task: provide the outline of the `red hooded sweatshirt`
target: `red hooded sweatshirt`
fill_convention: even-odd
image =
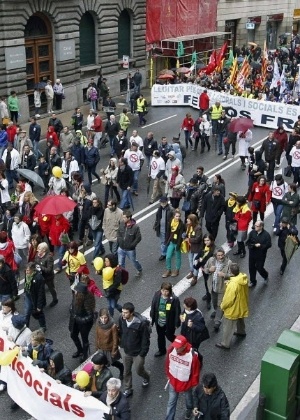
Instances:
[[[166,374],[172,386],[176,392],[184,392],[199,384],[201,366],[197,352],[193,350],[191,344],[187,342],[186,348],[184,353],[179,355],[176,350],[171,343],[167,351],[166,364],[165,363]]]
[[[53,126],[49,126],[48,128],[47,135],[46,134],[47,142],[50,138],[53,142],[53,146],[58,147],[60,143],[57,135]]]

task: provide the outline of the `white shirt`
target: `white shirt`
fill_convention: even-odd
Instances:
[[[0,181],[0,185],[5,189],[0,189],[1,201],[3,204],[11,201],[10,195],[8,191],[8,183],[7,179],[3,179]]]
[[[137,143],[139,148],[143,148],[144,144],[143,143],[143,139],[139,136],[137,135],[136,137],[132,136],[130,138],[130,145],[132,142],[136,142]]]
[[[283,196],[288,192],[288,185],[285,181],[283,184],[279,185],[278,186],[276,181],[272,181],[271,185],[270,186],[270,190],[272,193],[272,198],[280,200],[282,200]]]
[[[151,160],[150,167],[150,175],[152,179],[155,179],[157,175],[161,170],[165,171],[165,167],[166,167],[165,163],[162,157],[158,157],[158,158],[153,156]]]
[[[145,159],[143,154],[140,150],[134,151],[127,149],[125,152],[124,157],[127,158],[128,162],[128,164],[132,169],[134,171],[140,170],[141,166],[141,161]]]
[[[91,128],[94,124],[94,117],[95,119],[94,115],[88,115],[87,118],[87,130],[90,130]]]
[[[16,222],[13,223],[11,232],[12,238],[15,248],[20,249],[24,249],[28,247],[29,242],[31,235],[31,233],[27,224],[21,221],[18,225]]]
[[[69,176],[68,178],[70,182],[72,179],[72,174],[73,172],[77,172],[79,171],[79,167],[78,163],[76,159],[72,159],[69,166]],[[62,162],[62,170],[64,174],[67,174],[67,168],[66,161],[65,158]]]
[[[291,158],[292,156],[292,161],[291,166],[294,167],[300,167],[300,149],[296,149],[298,148],[295,146],[293,146],[289,154],[290,154]]]
[[[14,170],[18,168],[19,166],[20,159],[20,155],[18,151],[16,149],[12,149],[11,152],[11,159],[10,170]],[[7,153],[7,149],[5,149],[3,154],[2,159],[5,163],[6,161]]]
[[[53,99],[54,97],[54,92],[52,86],[49,84],[48,83],[45,87],[45,94],[47,99]]]

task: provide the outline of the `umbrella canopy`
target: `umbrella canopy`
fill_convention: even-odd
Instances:
[[[179,67],[181,68],[176,68],[176,72],[179,73],[186,73],[190,72],[190,68],[184,67]]]
[[[293,255],[297,249],[299,245],[297,240],[292,235],[288,235],[290,236],[287,236],[285,244],[285,253],[287,260],[288,264],[289,263]]]
[[[168,74],[174,76],[175,74],[172,70],[166,69],[164,69],[160,71],[159,74],[161,75]]]
[[[41,177],[35,172],[31,170],[27,169],[19,168],[21,169],[17,169],[17,172],[22,176],[28,180],[33,182],[35,184],[43,188],[45,188],[44,182],[43,181]]]
[[[162,80],[173,79],[174,77],[170,74],[163,74],[159,76],[158,79]]]
[[[282,47],[280,48],[284,53],[289,54],[289,49],[285,47]]]
[[[248,118],[238,118],[231,121],[228,126],[228,130],[232,132],[237,132],[241,131],[244,132],[253,127],[253,120]]]
[[[43,199],[35,208],[36,213],[51,215],[56,215],[61,214],[65,212],[71,211],[75,208],[76,204],[77,203],[65,196],[57,195],[59,196],[48,196]]]

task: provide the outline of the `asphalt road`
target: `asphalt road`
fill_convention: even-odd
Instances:
[[[182,255],[182,267],[179,276],[172,281],[182,302],[185,297],[192,296],[197,299],[212,337],[201,345],[201,351],[204,357],[203,372],[214,371],[229,400],[232,412],[260,370],[260,361],[266,349],[276,341],[283,329],[290,327],[299,315],[299,277],[296,273],[299,257],[297,253],[288,267],[284,276],[279,276],[279,268],[281,260],[280,253],[277,247],[277,239],[273,237],[273,245],[268,254],[266,267],[269,272],[269,285],[265,287],[258,277],[258,284],[255,289],[250,291],[250,318],[246,321],[247,337],[243,340],[235,340],[230,351],[223,351],[215,347],[215,343],[219,341],[221,333],[213,332],[213,323],[201,298],[204,293],[204,286],[201,281],[192,289],[183,278],[188,272],[187,255]],[[129,261],[127,267],[132,275],[128,284],[124,288],[119,302],[123,303],[129,301],[133,302],[138,312],[147,312],[154,292],[159,289],[162,281],[161,276],[165,268],[164,262],[159,262],[159,244],[152,228],[157,204],[148,205],[149,199],[146,194],[146,180],[147,170],[144,164],[140,179],[139,197],[134,197],[135,217],[139,223],[143,238],[137,249],[137,256],[143,267],[143,276],[139,280],[133,277],[134,269]],[[151,338],[151,346],[145,365],[151,372],[151,381],[148,389],[141,389],[141,378],[134,376],[134,394],[130,401],[132,412],[132,420],[164,419],[169,394],[164,389],[167,380],[164,371],[164,358],[153,358],[157,349],[155,330]],[[70,357],[75,348],[68,333],[68,310],[71,298],[71,293],[65,276],[63,272],[56,277],[59,302],[55,309],[45,308],[48,330],[46,336],[54,340],[54,348],[62,351],[67,365],[73,370],[76,366],[76,361]],[[239,158],[231,159],[223,162],[222,157],[216,155],[212,148],[210,152],[202,155],[189,149],[184,170],[185,180],[189,180],[199,164],[203,165],[209,177],[219,172],[226,181],[226,192],[235,191],[243,195],[247,189],[247,176],[245,171],[241,171]],[[153,131],[155,137],[158,141],[164,134],[169,139],[178,134],[179,128],[187,110],[183,108],[151,108],[147,117],[147,125],[139,130],[143,138],[148,131]],[[13,419],[24,420],[31,417],[20,409],[11,414],[9,397],[3,392],[0,396],[0,403],[3,419]],[[266,129],[254,128],[252,143],[258,146],[267,133]],[[229,255],[232,260],[240,263],[242,271],[248,272],[248,259],[240,260],[230,250]],[[224,244],[226,240],[223,217],[221,221],[217,242],[218,246]],[[176,420],[184,419],[184,398],[179,399]],[[109,158],[109,149],[103,149],[99,169],[106,166]],[[271,234],[273,221],[272,209],[268,209],[270,215],[266,221],[266,228]],[[94,184],[93,189],[100,197],[104,197],[103,185]],[[97,309],[106,306],[106,299],[97,299]],[[88,249],[86,257],[90,267],[92,253]],[[94,329],[89,337],[94,351]],[[23,302],[21,298],[17,305],[22,312]],[[96,281],[101,287],[101,278],[95,274]],[[131,130],[137,126],[137,120],[132,123]],[[38,327],[33,319],[31,329]],[[48,304],[52,297],[47,292]],[[117,321],[118,312],[114,317]]]

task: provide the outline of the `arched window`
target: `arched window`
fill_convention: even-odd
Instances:
[[[92,16],[88,11],[82,16],[79,27],[80,37],[80,65],[83,66],[87,65],[96,64],[95,40],[95,25],[94,20]]]
[[[131,18],[127,10],[123,10],[120,15],[118,21],[118,57],[121,58],[125,55],[131,56]]]

